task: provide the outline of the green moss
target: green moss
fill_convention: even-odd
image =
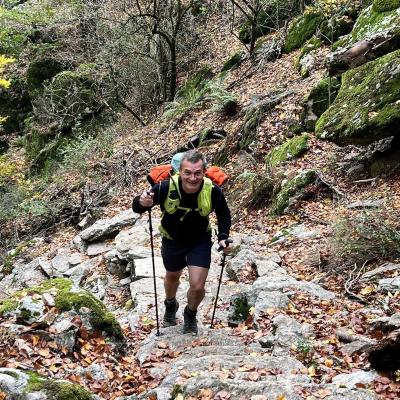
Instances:
[[[326,77],[319,81],[315,87],[311,91],[306,101],[307,102],[312,102],[312,110],[314,114],[319,118],[327,108],[332,104],[336,97],[340,88],[341,83],[337,77]]]
[[[5,300],[1,300],[0,303],[0,315],[2,315],[8,312],[16,310],[18,306],[18,301],[12,299],[9,299]]]
[[[59,291],[55,299],[55,306],[62,311],[67,311],[73,309],[78,310],[84,307],[88,308],[90,311],[90,322],[95,329],[103,330],[117,339],[122,340],[124,336],[121,327],[113,315],[113,314],[107,311],[103,303],[90,293],[82,290],[75,293],[69,290],[69,289]]]
[[[4,370],[0,373],[8,375],[14,378],[14,379],[18,379],[19,377],[19,376],[16,372],[12,371],[4,371]]]
[[[238,144],[239,149],[245,150],[248,149],[251,144],[256,140],[257,136],[257,131],[261,118],[263,114],[263,109],[255,107],[247,111],[242,129],[242,134]]]
[[[288,31],[284,47],[284,51],[287,53],[302,46],[305,42],[313,36],[318,26],[322,19],[321,15],[317,12],[309,11],[304,13],[304,14],[293,20],[288,30]]]
[[[20,291],[14,294],[13,298],[0,303],[0,311],[17,308],[19,297],[35,293],[42,294],[56,288],[57,292],[55,296],[55,306],[61,311],[68,311],[73,309],[78,311],[83,307],[90,309],[89,318],[90,322],[94,329],[103,330],[114,337],[118,340],[123,340],[124,336],[121,328],[118,322],[112,313],[108,312],[104,304],[89,292],[85,290],[80,289],[75,292],[72,290],[73,284],[71,280],[62,278],[57,278],[44,281],[41,285]]]
[[[247,297],[244,295],[235,295],[231,301],[231,304],[232,310],[229,316],[229,321],[233,324],[238,324],[246,321],[247,317],[248,317],[251,306],[249,305]]]
[[[389,54],[346,72],[342,77],[342,84],[336,99],[328,110],[324,112],[317,122],[316,127],[316,134],[322,139],[333,141],[339,144],[368,144],[385,137],[393,136],[397,132],[400,121],[400,75],[398,71],[398,66],[400,62],[400,49]]]
[[[45,44],[35,47],[35,55],[33,56],[26,72],[26,80],[31,97],[35,97],[43,88],[43,83],[48,80],[50,80],[56,75],[65,69],[61,62],[53,58],[53,54],[58,49],[53,45]]]
[[[183,390],[181,385],[177,384],[175,384],[172,389],[171,394],[171,399],[174,400],[178,395],[183,394]]]
[[[223,66],[221,70],[221,72],[224,72],[232,69],[238,67],[241,63],[243,59],[243,55],[242,52],[237,52],[226,61]]]
[[[37,374],[30,372],[30,377],[26,388],[25,393],[44,391],[48,397],[54,400],[92,400],[92,395],[86,389],[79,385],[63,381],[54,381],[43,378]]]
[[[380,13],[381,12],[391,11],[396,9],[400,7],[400,0],[374,0],[373,3],[373,10]]]
[[[297,61],[296,62],[297,69],[299,66],[299,62],[301,58],[308,54],[312,51],[317,49],[321,47],[322,43],[321,39],[316,36],[314,36],[306,42],[302,47]]]
[[[258,176],[260,177],[251,176],[250,179],[252,183],[252,191],[251,198],[248,204],[249,207],[255,209],[259,209],[268,205],[270,201],[273,191],[274,186],[273,181],[270,176]]]
[[[346,16],[341,16],[340,18],[334,17],[328,20],[322,22],[319,28],[319,34],[321,38],[324,42],[329,44],[335,42],[340,37],[346,35],[350,33],[352,29],[354,24],[354,20]]]
[[[385,32],[392,32],[392,35],[400,35],[400,15],[397,10],[393,10],[382,12],[378,12],[374,11],[373,7],[368,7],[361,12],[350,34],[340,39],[332,45],[332,50],[336,50],[342,47],[349,47],[353,44],[365,39],[374,34]]]
[[[308,150],[309,146],[308,144],[309,140],[309,134],[302,134],[304,135],[294,137],[286,141],[286,142],[270,151],[265,160],[267,168],[275,167],[282,163],[292,159],[298,157]]]
[[[290,199],[295,196],[299,195],[303,189],[315,181],[317,175],[314,170],[304,170],[294,178],[284,183],[279,191],[273,200],[271,209],[271,213],[276,215],[282,214],[289,204]]]

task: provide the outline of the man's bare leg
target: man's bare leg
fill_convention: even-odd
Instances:
[[[180,282],[180,277],[182,273],[182,269],[181,271],[175,272],[166,271],[166,276],[165,274],[164,281],[165,295],[166,299],[171,299],[175,298]]]
[[[195,311],[203,299],[205,295],[205,289],[204,289],[209,270],[206,268],[195,266],[188,266],[189,274],[189,283],[190,287],[187,293],[188,306],[191,310]]]

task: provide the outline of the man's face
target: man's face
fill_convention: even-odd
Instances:
[[[180,171],[180,175],[182,180],[182,184],[183,190],[187,193],[196,193],[200,189],[203,179],[204,173],[204,169],[202,159],[195,163],[192,163],[187,160],[183,160],[181,164]]]

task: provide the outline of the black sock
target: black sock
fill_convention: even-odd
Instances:
[[[191,310],[188,305],[187,307],[186,305],[185,309],[185,313],[190,316],[195,317],[197,313],[197,309],[195,310]]]
[[[169,299],[165,299],[165,302],[170,304],[175,303],[176,299],[174,296],[173,298]]]

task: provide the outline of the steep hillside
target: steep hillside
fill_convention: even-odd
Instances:
[[[17,59],[0,72],[12,80],[9,92],[1,88],[0,115],[9,115],[15,126],[4,124],[4,150],[0,158],[1,233],[0,314],[2,343],[0,347],[0,395],[45,392],[47,396],[62,392],[69,398],[140,399],[388,399],[399,396],[400,236],[400,166],[398,129],[400,110],[400,5],[398,1],[345,1],[277,2],[267,1],[253,22],[244,16],[244,2],[196,2],[182,34],[185,38],[179,51],[175,98],[150,98],[150,90],[141,92],[145,98],[139,107],[136,90],[143,75],[127,76],[128,50],[139,51],[136,42],[125,49],[118,40],[121,31],[109,28],[127,11],[108,2],[93,2],[100,8],[83,10],[71,1],[61,14],[38,12],[36,2],[26,2],[28,21],[20,19],[12,1],[0,17],[9,22],[1,30],[5,38],[18,28],[25,36],[15,54],[4,43],[0,51]],[[221,166],[230,177],[224,188],[232,213],[235,254],[227,263],[215,331],[209,328],[219,268],[213,268],[205,302],[201,310],[203,337],[192,340],[172,329],[157,337],[146,217],[128,214],[133,196],[149,186],[145,178],[152,165],[169,162],[176,152],[197,146],[212,164]],[[105,32],[113,35],[109,41],[91,42],[95,49],[76,49],[78,28],[63,17],[77,15],[89,24],[98,11],[110,25],[99,25],[98,38]],[[65,85],[80,92],[73,102],[62,102]],[[157,258],[157,279],[160,305],[163,270]],[[44,375],[49,381],[21,372],[21,368]],[[61,378],[82,386],[59,387]],[[51,93],[61,95],[52,103],[54,114],[48,110]],[[112,91],[112,77],[120,79],[117,94]],[[58,48],[46,54],[50,36]],[[116,56],[110,63],[111,75],[106,75],[107,56]],[[150,84],[157,74],[146,64]],[[32,29],[37,18],[37,31],[24,31],[19,26]],[[29,70],[39,81],[27,79]],[[156,223],[161,216],[157,210],[153,214]],[[9,112],[17,104],[18,116]],[[218,264],[219,257],[215,252],[212,263]],[[72,283],[83,292],[71,290]],[[160,248],[156,237],[156,256]]]

